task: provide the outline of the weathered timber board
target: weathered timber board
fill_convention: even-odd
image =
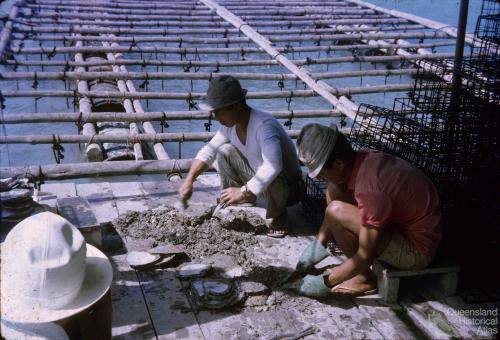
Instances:
[[[123,214],[129,211],[144,211],[149,209],[150,204],[150,200],[144,196],[144,192],[142,190],[142,186],[140,182],[111,182],[110,185],[119,215]]]
[[[125,255],[116,255],[110,257],[114,271],[114,276],[111,289],[112,295],[113,318],[112,321],[112,334],[114,339],[122,339],[126,340],[131,339],[156,339],[152,321],[149,316],[136,272],[129,267],[125,259]]]
[[[270,339],[280,334],[295,332],[299,331],[294,324],[295,321],[286,310],[260,312],[256,312],[251,310],[244,310],[236,314],[223,311],[218,312],[206,311],[200,311],[197,316],[202,330],[207,339],[221,340],[230,339]]]
[[[357,305],[359,310],[363,313],[370,319],[372,324],[381,334],[385,339],[419,339],[423,337],[423,333],[410,321],[408,320],[402,307],[396,304],[388,306],[381,299],[378,294],[364,297],[355,298],[353,301]]]
[[[99,182],[97,183],[91,183],[77,184],[76,187],[78,195],[86,198],[90,205],[99,223],[103,223],[110,222],[118,216],[118,212],[114,199],[110,183],[106,182]]]
[[[472,338],[495,339],[495,328],[498,335],[498,310],[500,307],[500,303],[495,304],[491,303],[473,304],[467,304],[459,296],[451,297],[445,297],[440,294],[435,294],[426,290],[419,290],[419,296],[427,301],[418,303],[423,306],[422,310],[427,313],[429,322],[437,326],[448,333],[460,338]],[[480,315],[480,313],[488,311],[493,314],[487,315]]]
[[[152,271],[137,272],[145,295],[146,301],[159,339],[205,339],[205,338],[193,312],[190,310],[190,306],[186,296],[181,289],[182,287],[173,270],[160,270]]]
[[[77,195],[77,192],[75,183],[46,183],[41,186],[37,199],[38,203],[48,205],[52,207],[56,207],[56,199],[59,198],[73,197]]]

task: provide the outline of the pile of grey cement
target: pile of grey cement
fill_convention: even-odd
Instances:
[[[235,258],[241,266],[248,268],[250,264],[250,254],[252,246],[257,243],[255,234],[264,231],[266,227],[265,222],[261,217],[254,213],[246,211],[236,211],[226,215],[220,214],[212,217],[210,209],[199,211],[182,212],[174,208],[167,207],[160,209],[155,209],[142,212],[130,212],[117,218],[112,224],[122,236],[128,236],[138,239],[153,239],[158,246],[164,243],[170,243],[183,245],[191,259],[198,259],[217,254],[229,255]]]

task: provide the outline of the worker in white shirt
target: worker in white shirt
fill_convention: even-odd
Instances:
[[[284,237],[288,230],[287,206],[300,202],[304,188],[301,171],[294,144],[282,126],[271,114],[253,109],[246,104],[245,96],[247,91],[241,88],[239,81],[231,76],[219,76],[210,82],[205,102],[200,104],[201,108],[212,113],[221,126],[213,138],[198,152],[186,178],[179,190],[179,194],[182,200],[187,201],[192,195],[193,183],[199,175],[205,171],[213,162],[220,175],[222,189],[220,201],[225,204],[255,203],[257,196],[263,198],[267,203],[266,218],[271,219],[268,235],[272,237]]]

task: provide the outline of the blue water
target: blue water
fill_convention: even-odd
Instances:
[[[371,0],[371,3],[387,8],[407,12],[455,26],[458,20],[459,0]],[[8,146],[0,145],[0,166],[17,165],[48,164],[54,163],[50,145],[34,145],[12,144]],[[23,134],[77,134],[76,127],[73,123],[45,124],[8,125],[4,127],[8,135]],[[409,76],[384,78],[378,77],[351,78],[327,80],[329,84],[336,87],[380,85],[384,83],[412,83],[413,79]],[[403,97],[405,93],[389,93],[385,94],[370,94],[353,96],[353,100],[358,103],[363,102],[390,107],[395,97]],[[63,112],[73,111],[71,99],[68,107],[66,100],[61,98],[50,98],[37,101],[38,112]],[[187,92],[191,90],[190,81],[165,81],[163,87],[161,81],[150,81],[149,91]],[[187,110],[186,101],[164,100],[150,100],[147,106],[143,100],[144,109],[149,111]],[[34,100],[25,98],[11,98],[6,101],[7,107],[3,113],[28,112],[35,112]],[[292,109],[330,109],[330,105],[320,98],[294,98],[290,104]],[[202,143],[194,143],[184,146],[180,156],[178,143],[170,143],[165,146],[168,153],[175,158],[181,156],[185,159],[194,155]],[[191,121],[189,122],[170,122],[170,128],[165,132],[190,131],[203,131],[203,121]],[[249,105],[266,110],[286,110],[288,105],[284,100],[252,100]],[[66,144],[63,163],[84,162],[84,158],[76,144]],[[243,86],[250,91],[278,90],[276,82],[256,81],[243,81]],[[284,68],[276,66],[270,67],[263,66],[248,68],[233,68],[221,69],[222,72],[288,72]],[[467,32],[473,32],[482,1],[478,0],[470,0]],[[359,64],[343,64],[329,65],[328,71],[360,70]],[[63,82],[46,82],[40,81],[38,89],[64,89]],[[193,92],[204,92],[206,88],[206,81],[193,81]],[[287,57],[297,59],[318,58],[318,53],[304,53]],[[15,82],[0,82],[3,91],[16,89]],[[312,65],[308,67],[312,72],[323,72],[327,70],[325,65]],[[0,5],[0,13],[7,13],[13,1],[9,0]],[[304,89],[299,81],[297,88],[295,81],[285,83],[285,89]],[[31,90],[32,81],[19,81],[19,89]],[[201,55],[202,60],[212,60],[216,58],[224,60],[227,56]],[[298,129],[309,121],[307,120],[295,120],[292,129]],[[262,59],[267,56],[255,54],[246,56],[248,58]],[[333,56],[351,56],[349,52],[336,52]],[[141,66],[127,67],[131,71],[141,71]],[[332,119],[314,119],[319,122],[332,123]],[[125,58],[139,58],[139,54],[127,54]],[[437,50],[452,52],[453,48],[448,47]],[[179,71],[178,69],[165,67],[164,71]],[[362,69],[370,69],[371,65],[363,64]],[[149,67],[145,71],[156,71],[156,67]],[[166,56],[167,58],[177,60],[179,56]],[[231,59],[239,59],[240,55],[234,55]],[[136,88],[142,82],[135,80]],[[326,57],[326,53],[321,53],[319,57]],[[30,55],[31,60],[39,57]],[[211,131],[217,128],[216,122]],[[0,70],[9,71],[1,66]],[[146,54],[144,58],[151,57]],[[2,126],[0,132],[4,133]],[[45,67],[46,71],[52,70]],[[57,60],[57,56],[52,60]]]

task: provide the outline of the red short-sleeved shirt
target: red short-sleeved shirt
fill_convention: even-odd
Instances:
[[[440,225],[441,215],[439,207],[439,198],[435,186],[427,176],[409,163],[397,157],[380,152],[367,150],[357,152],[352,173],[348,183],[348,189],[352,190],[360,211],[362,224],[382,228],[389,224],[399,228],[404,236],[408,238],[417,251],[430,255],[434,253],[442,237]]]

